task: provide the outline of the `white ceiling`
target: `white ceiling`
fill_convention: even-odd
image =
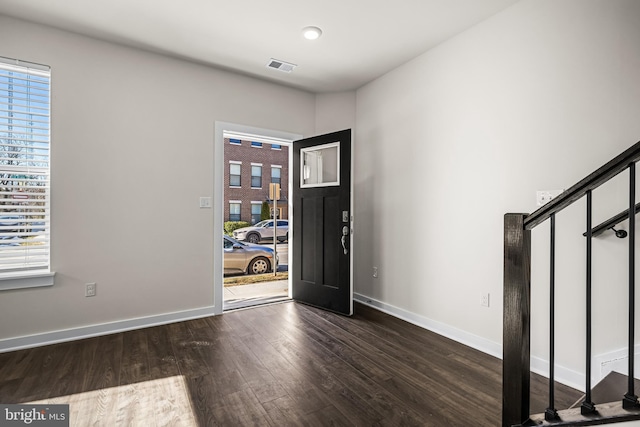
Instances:
[[[517,2],[515,0],[232,0],[0,0],[0,13],[94,37],[238,72],[314,92],[333,92],[355,89],[415,57],[442,42]],[[287,74],[265,67],[271,57],[299,65],[292,73]],[[310,25],[319,26],[324,31],[320,40],[308,41],[302,37],[301,29]]]

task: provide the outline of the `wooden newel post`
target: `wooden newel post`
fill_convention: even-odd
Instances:
[[[524,229],[524,220],[528,214],[506,214],[504,218],[504,235],[503,330],[503,370],[502,421],[503,427],[522,424],[529,418],[530,412],[530,322],[531,232]]]

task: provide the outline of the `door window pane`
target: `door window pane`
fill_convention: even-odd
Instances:
[[[339,185],[339,165],[340,161],[339,154],[339,142],[313,147],[301,150],[301,188],[312,187],[335,186]]]

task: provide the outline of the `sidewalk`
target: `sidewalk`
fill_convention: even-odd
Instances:
[[[229,309],[238,308],[281,299],[288,298],[288,280],[279,280],[281,281],[263,282],[254,284],[230,286],[224,287],[224,309]]]

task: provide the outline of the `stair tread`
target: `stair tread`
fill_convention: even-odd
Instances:
[[[592,389],[591,395],[593,403],[598,404],[606,403],[610,402],[621,401],[627,391],[628,385],[627,375],[612,371],[596,385]],[[636,394],[640,393],[640,380],[634,378],[634,390]],[[584,399],[584,394],[571,408],[579,407]]]
[[[621,400],[627,391],[628,385],[628,376],[612,371],[592,389],[592,398],[595,403],[603,403]],[[640,392],[640,380],[634,378],[634,388],[636,395]]]

